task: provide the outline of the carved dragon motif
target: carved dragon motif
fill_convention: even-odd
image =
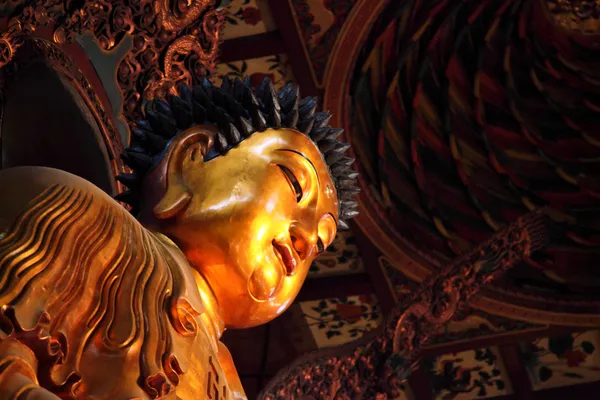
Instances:
[[[13,0],[14,10],[9,16],[8,28],[0,34],[0,69],[8,64],[12,59],[25,38],[41,27],[53,28],[53,41],[58,44],[71,43],[76,36],[85,32],[91,32],[103,50],[109,51],[118,46],[127,35],[133,37],[133,46],[123,59],[117,70],[117,80],[124,99],[123,114],[130,124],[141,117],[140,108],[142,100],[163,95],[182,82],[191,85],[197,83],[214,68],[221,28],[224,18],[223,8],[229,2],[217,0],[176,1],[172,0],[108,0],[74,2],[63,0],[45,0],[39,1]]]
[[[352,399],[357,398],[392,399],[400,396],[400,383],[407,378],[418,361],[419,350],[440,325],[449,321],[462,306],[494,279],[547,244],[549,233],[547,222],[542,215],[535,213],[524,217],[497,233],[493,237],[445,268],[430,276],[419,289],[402,300],[384,325],[375,333],[340,348],[328,349],[305,356],[277,375],[262,392],[260,398],[266,400],[279,400],[292,398],[315,399]]]

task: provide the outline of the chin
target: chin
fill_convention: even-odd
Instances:
[[[250,328],[268,323],[281,315],[293,302],[293,298],[286,301],[282,301],[275,297],[267,301],[261,302],[257,302],[248,294],[248,298],[240,302],[246,303],[237,309],[234,315],[230,315],[225,322],[226,327],[230,329],[241,329]]]

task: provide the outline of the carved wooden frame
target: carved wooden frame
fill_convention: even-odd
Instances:
[[[50,31],[50,40],[59,45],[72,43],[77,35],[90,32],[104,51],[109,52],[121,43],[126,36],[132,37],[133,46],[120,62],[116,72],[117,82],[123,97],[123,115],[131,126],[141,115],[141,103],[145,100],[175,92],[176,86],[182,83],[193,84],[214,69],[221,29],[224,19],[223,7],[225,0],[194,0],[190,3],[172,0],[88,0],[76,3],[68,0],[8,0],[13,10],[8,16],[6,26],[0,34],[0,68],[7,65],[28,36],[45,29]]]
[[[72,86],[77,92],[91,113],[100,131],[105,147],[107,151],[113,174],[115,176],[125,171],[125,167],[119,156],[124,149],[124,144],[111,118],[107,113],[95,89],[71,57],[62,50],[55,44],[42,38],[30,37],[22,40],[22,50],[16,52],[9,63],[0,70],[0,115],[2,115],[6,89],[18,72],[35,63],[44,62],[61,75],[68,79]],[[2,128],[0,124],[0,139],[2,135]]]
[[[120,62],[116,72],[117,85],[121,92],[123,103],[121,113],[131,128],[142,115],[141,106],[145,100],[175,92],[179,83],[194,84],[214,69],[219,41],[220,31],[225,16],[221,9],[227,0],[194,0],[190,3],[172,0],[88,0],[77,3],[67,0],[8,0],[6,6],[12,10],[6,19],[0,19],[0,90],[11,76],[10,68],[32,61],[19,59],[18,50],[21,46],[33,46],[36,50],[36,57],[42,58],[72,82],[94,116],[102,133],[115,176],[126,170],[119,156],[125,147],[114,122],[115,116],[107,114],[106,106],[99,100],[97,90],[90,83],[90,79],[64,49],[73,43],[77,35],[90,32],[103,50],[109,52],[121,43],[126,36],[131,36],[133,45]],[[34,34],[47,37],[47,40],[31,38]],[[124,189],[121,184],[117,183],[118,192]]]

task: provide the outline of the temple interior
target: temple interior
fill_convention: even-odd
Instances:
[[[215,74],[232,76],[249,75],[254,83],[266,75],[283,85],[288,79],[298,83],[304,95],[318,95],[332,113],[342,112],[362,178],[361,213],[349,233],[342,234],[325,256],[315,262],[295,305],[279,319],[249,331],[227,331],[224,340],[230,348],[249,396],[258,391],[274,373],[304,352],[346,344],[373,329],[404,295],[414,289],[427,274],[483,240],[502,225],[535,207],[549,206],[558,219],[568,219],[571,231],[564,241],[510,270],[431,338],[423,353],[421,364],[404,385],[403,400],[478,399],[534,399],[595,398],[600,383],[598,269],[598,170],[600,151],[597,133],[598,110],[597,51],[569,36],[560,23],[567,15],[554,14],[556,26],[540,22],[546,17],[541,6],[556,7],[557,1],[508,1],[460,2],[320,0],[265,1],[233,1]],[[352,48],[362,39],[362,49]]]
[[[560,237],[489,284],[432,335],[421,350],[418,368],[405,380],[399,400],[488,399],[509,400],[596,399],[600,390],[600,67],[600,7],[596,1],[522,0],[443,1],[439,0],[232,0],[225,18],[219,50],[210,79],[219,84],[223,77],[248,77],[255,87],[267,76],[280,88],[290,81],[298,85],[303,96],[317,96],[320,109],[331,111],[336,125],[343,127],[360,175],[360,214],[312,266],[306,281],[290,309],[270,323],[250,329],[225,331],[223,341],[231,352],[247,397],[253,400],[279,371],[305,353],[344,346],[375,330],[392,310],[429,276],[522,215],[540,208],[560,226]],[[136,112],[127,93],[120,91],[127,79],[113,53],[102,51],[83,35],[72,44],[71,55],[95,90],[103,114],[75,89],[76,72],[57,73],[52,63],[23,62],[10,71],[10,82],[2,85],[2,117],[0,123],[0,168],[32,164],[60,168],[85,178],[112,195],[120,189],[113,174],[121,145],[107,146],[110,136],[97,122],[108,120],[123,143],[130,139],[126,123]],[[31,48],[20,47],[18,57],[29,60]],[[117,50],[123,52],[137,43],[124,41]]]

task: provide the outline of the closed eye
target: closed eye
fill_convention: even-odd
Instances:
[[[325,249],[325,247],[323,241],[319,238],[317,242],[317,247],[318,253],[322,253]]]
[[[297,203],[301,200],[303,195],[302,188],[294,174],[287,167],[278,164],[277,166],[280,168],[288,180],[293,191],[294,191],[296,197]]]

